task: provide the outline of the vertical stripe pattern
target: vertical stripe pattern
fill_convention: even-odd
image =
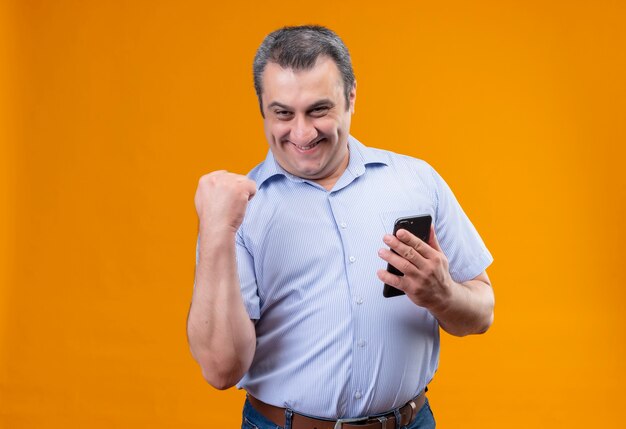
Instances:
[[[244,221],[237,235],[237,257],[242,294],[250,318],[256,319],[257,349],[251,368],[238,385],[265,402],[311,415],[330,418],[362,416],[379,412],[401,405],[426,386],[437,370],[439,351],[439,324],[428,311],[415,305],[405,296],[387,299],[382,296],[382,285],[375,272],[387,264],[377,256],[384,233],[392,233],[394,221],[401,216],[429,214],[433,217],[439,241],[450,262],[451,274],[456,281],[465,281],[481,273],[492,261],[490,254],[443,179],[426,162],[389,152],[366,147],[350,136],[350,160],[347,169],[331,191],[311,182],[290,175],[280,168],[271,154],[248,175],[256,181],[258,190],[248,207]]]

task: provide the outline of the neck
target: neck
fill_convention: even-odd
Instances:
[[[349,151],[346,151],[346,154],[344,158],[332,174],[324,178],[313,180],[317,183],[323,187],[329,192],[334,186],[348,166],[349,160]]]

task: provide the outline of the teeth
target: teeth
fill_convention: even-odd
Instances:
[[[313,144],[308,146],[297,146],[296,144],[296,147],[300,150],[304,151],[309,150],[316,146],[319,142],[317,142]]]

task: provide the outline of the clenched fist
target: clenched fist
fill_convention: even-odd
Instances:
[[[218,232],[228,230],[235,232],[242,223],[248,201],[256,194],[256,183],[245,176],[221,170],[212,172],[200,178],[195,197],[195,204],[201,228],[207,228]]]

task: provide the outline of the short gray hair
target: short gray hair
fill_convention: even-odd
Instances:
[[[273,62],[284,68],[292,69],[296,71],[313,69],[319,56],[326,56],[332,59],[338,67],[343,80],[346,103],[346,108],[349,109],[350,101],[350,94],[355,82],[355,78],[348,49],[336,33],[325,27],[313,25],[285,27],[268,34],[259,47],[254,58],[253,71],[254,85],[262,115],[263,115],[262,94],[263,90],[262,81],[262,75],[268,62]]]

